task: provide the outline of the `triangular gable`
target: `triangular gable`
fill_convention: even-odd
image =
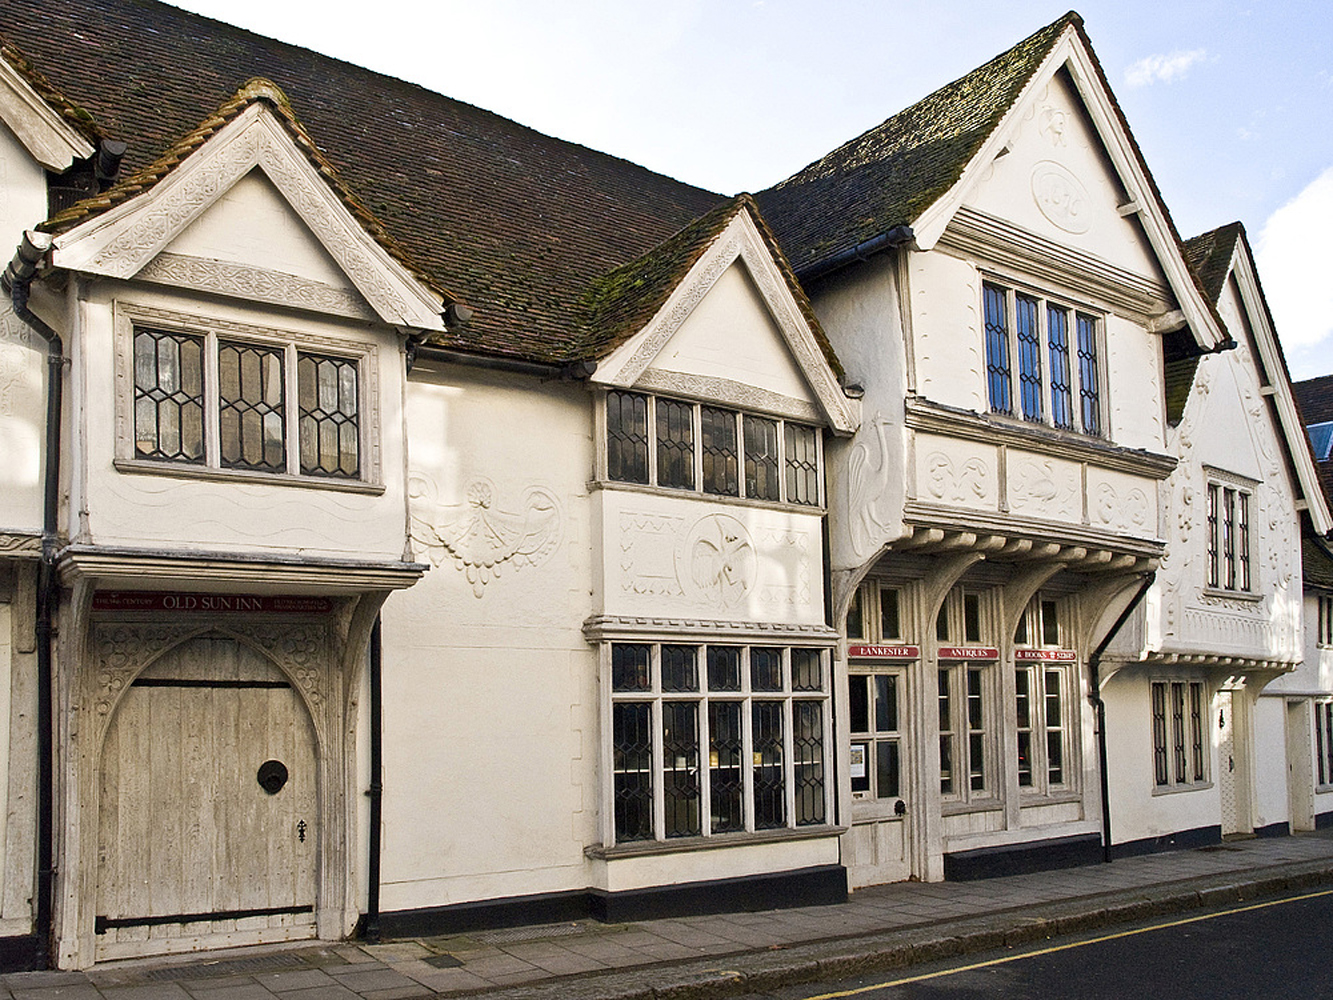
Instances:
[[[703,385],[710,379],[715,386],[730,381],[709,368],[715,367],[700,349],[701,323],[691,321],[699,310],[716,309],[719,316],[744,309],[747,301],[761,312],[740,321],[746,328],[738,334],[757,348],[766,330],[771,332],[773,348],[787,354],[759,374],[760,381],[771,380],[772,385],[757,387],[783,396],[780,386],[792,386],[791,373],[798,375],[819,419],[840,435],[853,433],[859,423],[858,407],[843,391],[825,355],[821,337],[789,286],[789,277],[769,247],[748,207],[733,215],[641,328],[601,360],[592,378],[593,383],[622,388],[662,388],[664,373],[676,373]],[[736,385],[748,384],[746,369],[740,363],[734,368]]]
[[[1231,251],[1224,270],[1218,253],[1200,255],[1201,264],[1207,267],[1200,279],[1211,288],[1216,288],[1217,302],[1226,289],[1228,275],[1234,278],[1248,328],[1253,337],[1264,393],[1271,396],[1278,419],[1280,436],[1299,489],[1296,509],[1307,511],[1316,534],[1325,535],[1333,530],[1333,516],[1319,480],[1308,436],[1305,432],[1291,385],[1290,375],[1262,288],[1243,226],[1236,223],[1190,241],[1191,245],[1224,248],[1230,243]],[[1226,238],[1213,239],[1220,234]]]
[[[367,221],[349,207],[350,195],[335,181],[332,169],[312,162],[311,150],[299,148],[292,135],[292,124],[275,112],[286,104],[279,90],[265,81],[251,81],[218,117],[235,114],[223,124],[213,118],[152,166],[118,184],[100,198],[86,201],[52,219],[45,227],[58,231],[51,257],[55,266],[126,280],[138,274],[253,170],[261,170],[380,318],[393,326],[436,331],[444,328],[441,312],[448,297],[425,283],[386,247],[384,237],[368,228]]]
[[[1200,292],[1183,257],[1180,242],[1167,211],[1078,20],[1071,20],[993,130],[970,160],[951,189],[911,221],[918,248],[927,250],[933,247],[993,161],[1003,152],[1020,119],[1029,109],[1035,94],[1050,86],[1059,70],[1066,70],[1128,199],[1121,208],[1122,214],[1136,214],[1189,329],[1201,350],[1215,350],[1228,341],[1213,306]]]
[[[6,47],[0,61],[0,118],[41,166],[55,173],[64,173],[75,161],[89,158],[95,151],[87,137],[62,117],[52,105],[10,61],[11,53]],[[51,99],[58,99],[52,92]]]

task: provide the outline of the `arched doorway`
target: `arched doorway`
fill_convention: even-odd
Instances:
[[[286,676],[261,654],[236,638],[213,634],[190,639],[159,657],[128,686],[108,727],[100,763],[96,960],[315,936],[319,826],[315,738],[307,710]]]

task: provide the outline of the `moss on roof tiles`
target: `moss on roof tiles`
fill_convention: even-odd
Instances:
[[[1239,222],[1233,222],[1214,230],[1186,240],[1182,244],[1186,261],[1197,277],[1204,292],[1213,303],[1217,303],[1223,290],[1237,242],[1244,230]]]
[[[149,190],[169,175],[251,105],[261,101],[272,109],[307,159],[364,229],[395,259],[419,280],[442,297],[446,303],[459,301],[416,265],[370,210],[360,202],[321,153],[297,118],[281,88],[268,79],[256,78],[248,81],[216,110],[153,161],[118,182],[101,194],[80,201],[56,214],[39,227],[45,231],[55,233],[65,232],[90,219]]]
[[[849,142],[757,197],[798,273],[899,225],[909,225],[952,187],[1068,27],[1081,27],[1081,17],[1072,11],[1000,55]]]
[[[591,282],[581,300],[582,334],[572,348],[576,355],[589,358],[602,358],[643,328],[657,314],[677,286],[739,213],[747,212],[757,228],[832,370],[841,379],[843,369],[806,297],[752,196],[745,192],[695,220],[642,257]]]
[[[0,57],[13,68],[56,113],[94,146],[105,137],[90,113],[67,98],[50,82],[16,46],[4,40],[3,34],[0,30]]]
[[[104,134],[130,143],[123,169],[130,175],[152,165],[224,104],[247,79],[264,76],[280,87],[318,152],[365,209],[437,288],[446,288],[476,311],[465,333],[443,335],[442,341],[469,351],[542,361],[570,361],[570,332],[578,329],[580,297],[590,281],[641,256],[722,200],[721,196],[654,173],[633,163],[548,136],[420,87],[150,0],[45,0],[0,5],[0,34],[21,47],[57,88],[90,113]]]

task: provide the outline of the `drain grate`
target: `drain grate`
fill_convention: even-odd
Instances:
[[[166,981],[208,979],[259,972],[271,972],[301,970],[312,967],[299,954],[274,954],[248,958],[165,967],[147,971],[139,977],[147,981]]]
[[[502,944],[581,935],[587,932],[588,928],[584,924],[570,923],[569,924],[545,925],[491,931],[471,934],[475,939],[491,944]]]

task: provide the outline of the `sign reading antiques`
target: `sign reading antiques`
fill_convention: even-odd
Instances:
[[[938,652],[938,659],[943,660],[999,660],[999,650],[994,647],[972,646],[940,646]]]
[[[326,597],[291,595],[258,595],[137,591],[99,591],[93,598],[92,611],[97,612],[115,611],[154,612],[188,612],[226,614],[324,614],[332,611],[332,600]]]

